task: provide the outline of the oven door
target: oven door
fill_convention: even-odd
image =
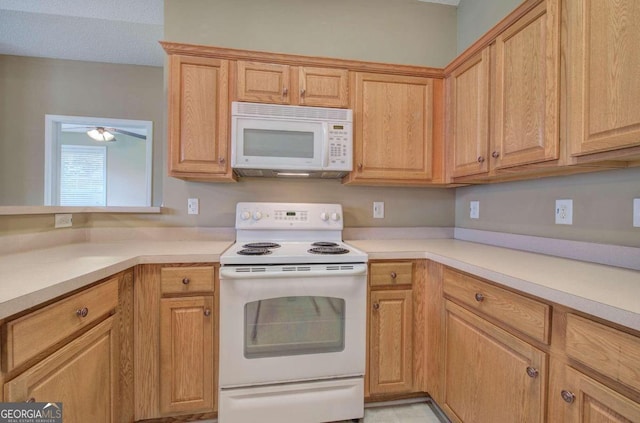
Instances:
[[[220,388],[225,388],[297,381],[334,378],[363,375],[365,370],[366,320],[366,264],[332,266],[352,268],[348,271],[322,270],[328,266],[318,265],[296,266],[314,270],[258,273],[247,272],[242,276],[225,267],[221,268],[220,300]]]

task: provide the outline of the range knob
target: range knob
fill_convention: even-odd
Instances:
[[[340,214],[333,212],[335,213],[331,213],[331,219],[334,221],[339,221],[341,216],[340,215]]]
[[[251,218],[251,213],[247,211],[243,211],[240,216],[242,220],[247,220]]]
[[[322,212],[320,215],[320,219],[323,221],[328,221],[329,219],[329,214],[325,212]]]
[[[261,219],[262,217],[262,213],[259,211],[257,211],[253,213],[253,219],[257,221]]]

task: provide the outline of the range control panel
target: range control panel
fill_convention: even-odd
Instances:
[[[274,203],[252,202],[242,202],[237,204],[236,211],[236,230],[249,229],[256,230],[265,229],[338,230],[342,230],[343,224],[342,206],[338,204],[310,203]]]

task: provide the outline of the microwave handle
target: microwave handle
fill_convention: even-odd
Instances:
[[[323,159],[323,163],[322,167],[327,168],[329,164],[329,152],[330,146],[328,134],[328,125],[327,123],[323,123],[322,127],[323,135],[324,146]]]

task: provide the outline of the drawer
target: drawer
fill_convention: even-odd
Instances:
[[[376,262],[370,264],[370,286],[377,286],[402,285],[411,285],[412,283],[413,262],[384,262],[374,263]]]
[[[566,339],[566,352],[569,357],[579,361],[602,374],[626,385],[640,392],[640,338],[609,327],[570,313],[567,316]]]
[[[118,304],[118,278],[113,278],[106,282],[78,293],[14,320],[7,322],[3,332],[3,370],[7,372],[24,363],[59,342],[72,335],[80,329],[102,318],[116,308]]]
[[[550,332],[550,316],[551,306],[507,290],[500,288],[470,276],[445,268],[443,288],[445,294],[472,309],[479,311],[532,338],[548,344]]]
[[[161,269],[161,294],[193,293],[192,292],[214,292],[214,266],[191,266],[189,267],[165,267]]]

